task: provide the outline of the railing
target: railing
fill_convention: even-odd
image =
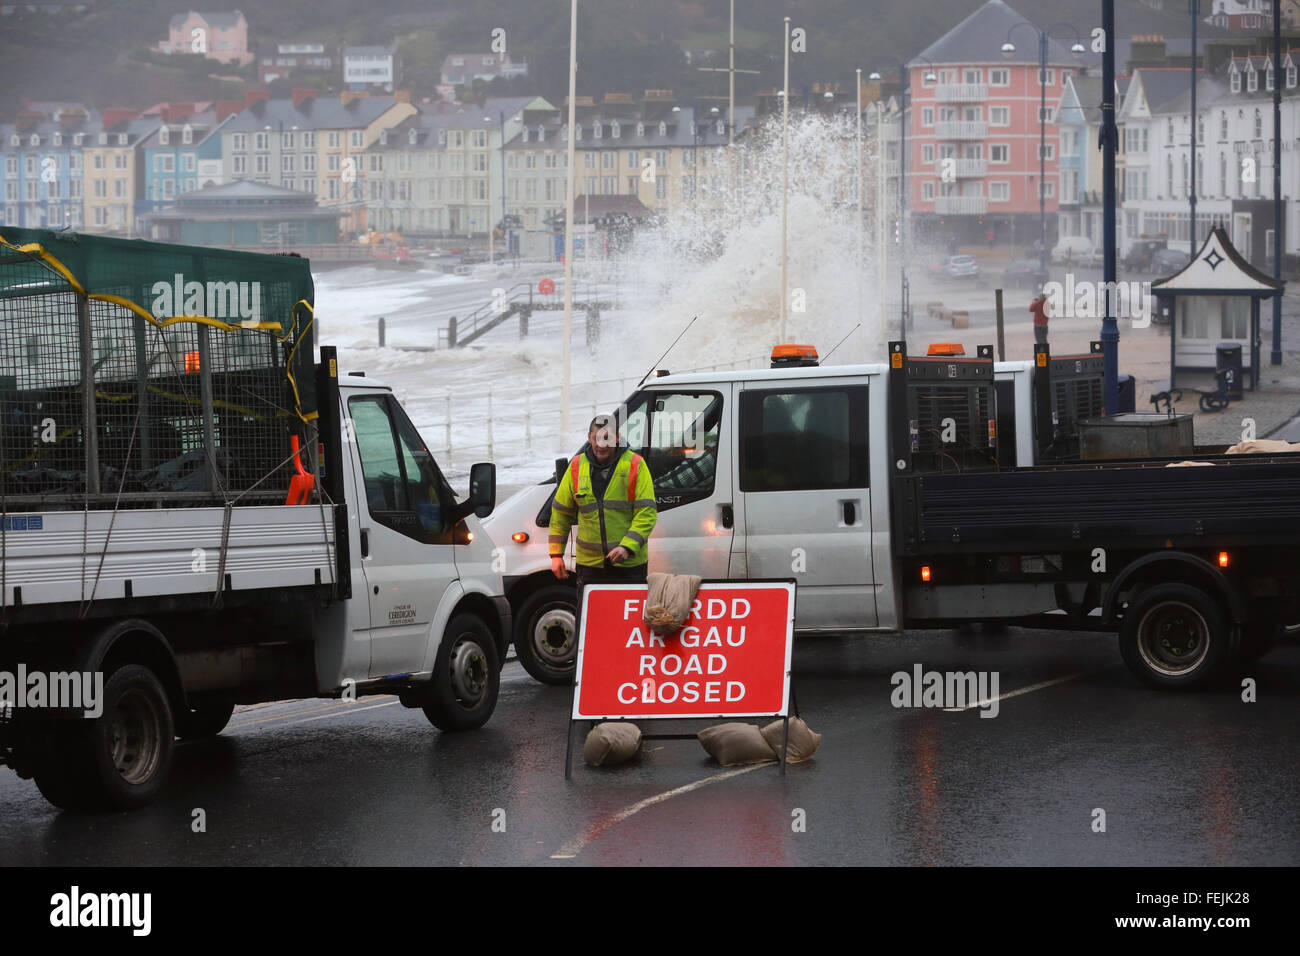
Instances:
[[[987,175],[987,161],[983,159],[958,157],[939,158],[935,163],[935,174],[944,177],[945,165],[948,160],[952,161],[952,174],[957,178],[979,178]]]
[[[454,342],[451,337],[450,325],[438,328],[438,347],[443,348],[468,343],[515,312],[519,307],[532,304],[533,285],[522,281],[513,286],[501,295],[467,315],[457,319]]]
[[[935,123],[935,133],[938,139],[961,140],[981,140],[987,137],[987,123],[983,121],[966,121],[940,121]]]
[[[611,410],[628,397],[637,380],[633,376],[575,383],[571,390],[571,427],[575,428],[575,436],[561,436],[561,448],[550,447],[560,419],[560,387],[532,383],[511,387],[487,387],[485,392],[473,392],[460,388],[445,388],[441,403],[434,402],[434,421],[418,420],[414,422],[442,470],[457,488],[475,461],[484,460],[506,464],[526,462],[543,455],[571,453],[576,447],[590,417]],[[768,356],[755,356],[730,362],[692,368],[671,368],[676,373],[767,367]],[[542,460],[538,478],[545,477],[546,461]]]
[[[936,213],[942,215],[956,215],[983,214],[987,212],[987,198],[983,196],[940,196],[935,198],[936,208]]]
[[[988,97],[988,90],[986,84],[974,83],[941,83],[935,87],[935,101],[940,102],[956,102],[965,103],[984,102]]]

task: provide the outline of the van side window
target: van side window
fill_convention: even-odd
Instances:
[[[785,491],[868,487],[868,447],[867,390],[866,386],[774,390],[745,390],[740,396],[740,487],[743,492]]]
[[[654,482],[658,510],[666,510],[709,497],[714,492],[723,405],[722,396],[713,392],[675,392],[653,391],[642,393],[631,400],[626,418],[620,425],[620,439],[645,459]]]
[[[452,542],[452,529],[445,519],[455,499],[427,448],[405,414],[386,396],[373,395],[351,398],[348,405],[363,472],[368,509],[374,520],[406,536],[428,544]]]

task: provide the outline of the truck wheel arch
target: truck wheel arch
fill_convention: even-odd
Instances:
[[[491,633],[498,653],[498,663],[503,662],[511,639],[511,630],[510,621],[501,619],[502,612],[490,596],[475,592],[466,592],[455,604],[448,619],[449,622],[460,614],[470,614],[482,620]]]
[[[1246,618],[1240,595],[1219,569],[1201,557],[1185,552],[1172,550],[1148,554],[1132,562],[1123,569],[1107,590],[1102,609],[1102,620],[1108,624],[1115,623],[1118,614],[1121,594],[1148,580],[1160,582],[1179,582],[1200,588],[1211,596],[1220,600],[1230,623],[1239,624]]]
[[[90,635],[79,647],[75,657],[74,670],[86,672],[102,671],[106,675],[121,666],[130,663],[140,664],[151,670],[163,686],[174,714],[182,714],[188,712],[188,703],[173,650],[165,635],[154,625],[144,619],[124,619],[111,623]]]

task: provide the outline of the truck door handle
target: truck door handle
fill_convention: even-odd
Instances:
[[[361,555],[363,558],[369,556],[369,540],[368,542],[369,529],[361,529],[360,534],[360,545]]]
[[[856,502],[847,500],[842,502],[842,511],[844,524],[851,527],[856,524]]]
[[[729,504],[720,505],[721,513],[721,523],[723,528],[730,529],[734,526],[734,516],[733,507]]]

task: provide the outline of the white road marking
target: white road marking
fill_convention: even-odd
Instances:
[[[970,704],[964,707],[958,707],[944,708],[945,712],[959,712],[986,707],[995,701],[1001,701],[1073,680],[1086,675],[1089,672],[1080,672],[1025,687],[985,700]]]
[[[642,800],[592,824],[584,834],[570,840],[558,851],[551,855],[551,859],[571,859],[606,832],[642,810],[675,797],[711,784],[765,767],[777,765],[775,761],[764,762],[735,768],[656,795]]]
[[[290,723],[307,722],[329,718],[337,715],[354,713],[396,705],[401,702],[397,700],[393,700],[388,702],[373,704],[362,707],[357,707],[353,705],[346,706],[345,708],[328,713],[298,721],[293,721]]]

